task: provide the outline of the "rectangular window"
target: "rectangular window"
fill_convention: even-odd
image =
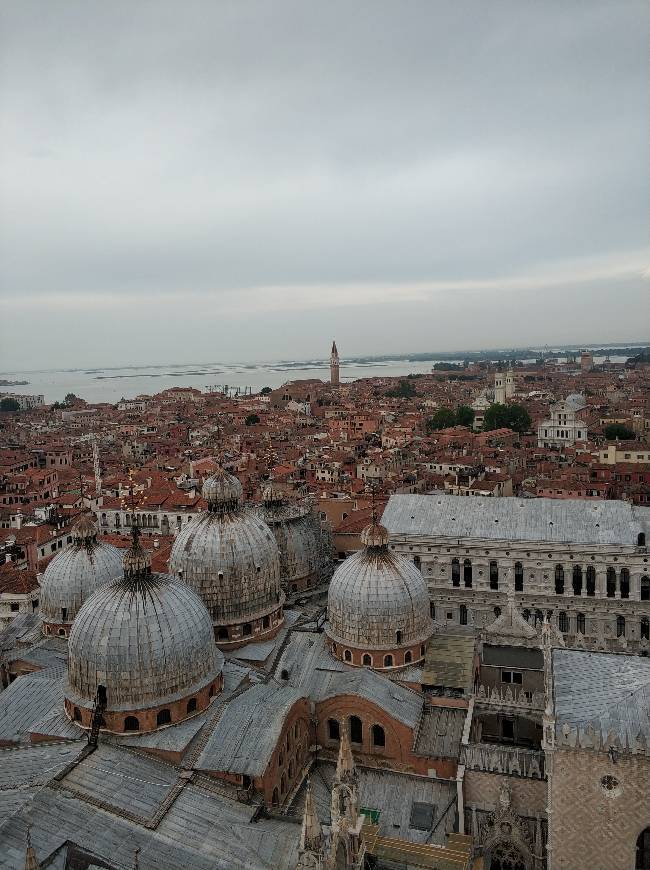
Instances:
[[[511,671],[501,671],[501,681],[505,683],[510,683],[520,685],[522,684],[523,676],[521,672]]]
[[[503,738],[508,739],[514,739],[514,721],[506,719],[502,721],[502,734]]]

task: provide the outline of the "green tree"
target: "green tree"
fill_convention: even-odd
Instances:
[[[0,411],[7,412],[14,412],[19,411],[20,407],[18,402],[14,398],[8,397],[4,397],[0,402]]]
[[[449,408],[444,407],[438,409],[431,418],[428,419],[426,423],[426,428],[429,432],[441,430],[456,425],[456,414]]]
[[[604,430],[605,437],[609,440],[634,440],[636,436],[633,430],[622,424],[611,424],[606,426]]]
[[[69,393],[65,396],[64,403],[67,405],[71,405],[78,401],[78,397],[73,393]]]
[[[456,424],[470,428],[471,428],[474,422],[475,412],[470,406],[461,405],[456,408]]]
[[[487,431],[503,428],[509,428],[516,432],[521,433],[529,430],[531,425],[531,420],[527,411],[523,406],[515,404],[511,405],[507,405],[496,403],[490,406],[485,412],[483,429]]]
[[[266,386],[261,389],[260,394],[263,395],[267,395],[271,393],[273,388]]]
[[[260,422],[260,418],[257,414],[251,413],[245,419],[245,425],[248,426],[256,425]]]

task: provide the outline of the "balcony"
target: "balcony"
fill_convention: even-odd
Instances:
[[[471,743],[461,747],[461,763],[465,764],[467,770],[477,770],[534,779],[546,779],[544,751],[540,751],[489,743]]]

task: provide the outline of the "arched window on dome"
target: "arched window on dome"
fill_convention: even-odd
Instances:
[[[157,726],[160,726],[171,723],[171,713],[169,709],[165,708],[165,709],[159,711],[157,715]]]
[[[452,561],[451,565],[452,571],[451,569],[452,586],[456,587],[460,586],[460,561],[455,557]]]
[[[380,747],[385,747],[385,733],[383,727],[375,723],[372,727],[372,740],[373,746]]]
[[[340,738],[340,725],[338,720],[330,718],[328,721],[328,739],[338,741]]]
[[[390,654],[388,654],[384,656],[384,667],[392,667],[393,665],[393,656]]]
[[[187,702],[186,708],[186,712],[189,714],[196,711],[197,707],[197,698],[190,698]]]
[[[404,656],[404,660],[405,664],[411,663],[412,659],[412,654],[410,650],[407,650]]]
[[[140,727],[139,721],[137,717],[133,716],[127,716],[124,721],[124,732],[135,731],[139,731]]]
[[[252,635],[252,625],[249,623],[245,623],[242,627],[242,636],[247,637]]]
[[[59,628],[57,633],[58,633],[59,636],[64,637],[66,636],[66,632],[64,628]]]
[[[362,744],[363,740],[363,724],[361,719],[356,716],[351,716],[349,720],[350,734],[351,743]]]
[[[351,651],[346,649],[344,652],[344,659],[347,663],[348,662],[352,661],[352,655]]]
[[[267,615],[263,617],[262,624],[263,629],[268,629],[270,626],[270,617]]]
[[[229,629],[225,627],[220,627],[217,631],[217,639],[225,641],[229,639]]]
[[[399,646],[402,643],[403,633],[401,630],[397,630],[396,633],[396,642]]]
[[[82,719],[80,710],[76,705],[73,710],[73,720],[77,722],[81,722]]]
[[[367,654],[364,654],[362,658],[362,663],[363,665],[368,667],[372,667],[372,659],[371,655]]]

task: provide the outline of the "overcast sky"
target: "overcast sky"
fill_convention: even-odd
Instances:
[[[201,361],[247,361],[326,355],[334,336],[343,355],[571,342],[644,340],[650,336],[648,233],[650,78],[648,74],[649,7],[645,0],[421,0],[311,0],[254,2],[207,0],[21,0],[0,6],[0,365],[1,369]]]

